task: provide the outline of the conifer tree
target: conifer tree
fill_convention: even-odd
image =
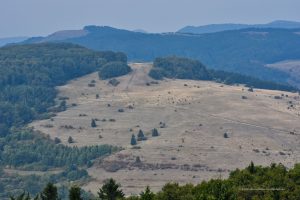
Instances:
[[[40,199],[43,200],[59,200],[58,196],[57,187],[51,183],[48,183],[46,187],[44,189],[40,195]]]
[[[139,130],[138,135],[137,134],[138,139],[136,140],[141,141],[146,139],[146,138],[142,130]]]
[[[83,198],[81,196],[81,188],[75,185],[71,187],[69,191],[69,200],[83,200]]]
[[[136,138],[134,134],[132,134],[131,141],[131,145],[133,145],[133,146],[137,144]]]
[[[120,184],[117,184],[114,179],[107,179],[104,184],[100,190],[99,189],[98,195],[99,199],[102,200],[113,200],[122,199],[124,196],[124,194],[120,188]]]
[[[97,127],[96,120],[94,119],[92,119],[91,124],[92,129],[93,128]]]
[[[141,192],[140,197],[141,200],[153,200],[155,195],[154,195],[153,191],[152,193],[149,187],[150,186],[147,186],[145,190],[146,191]]]
[[[152,130],[152,137],[156,137],[159,136],[158,130],[155,128]]]

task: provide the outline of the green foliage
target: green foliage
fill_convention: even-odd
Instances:
[[[71,44],[50,44],[23,45],[17,45],[0,48],[0,137],[9,134],[11,126],[20,127],[34,119],[41,118],[45,112],[49,111],[50,107],[54,106],[54,99],[56,96],[55,86],[63,84],[72,79],[95,71],[108,62],[117,61],[128,61],[125,55],[120,53],[106,52],[95,52],[79,46]],[[64,99],[55,111],[62,111],[66,109],[66,102]]]
[[[14,194],[19,194],[19,195],[23,193],[24,189],[28,191],[31,195],[35,195],[39,193],[47,183],[51,182],[54,183],[59,183],[60,187],[58,188],[60,196],[63,197],[68,196],[68,194],[64,194],[62,190],[64,186],[63,184],[68,181],[85,181],[89,179],[89,177],[85,169],[80,169],[74,165],[67,168],[61,172],[53,174],[45,172],[42,176],[34,175],[22,176],[11,174],[5,174],[5,173],[0,176],[1,182],[3,185],[3,189],[0,193],[0,199],[4,199],[10,195],[17,196]]]
[[[155,194],[152,192],[151,191],[148,185],[145,190],[146,191],[141,192],[140,196],[140,200],[154,200]]]
[[[198,61],[185,58],[182,58],[173,56],[173,57],[160,58],[156,58],[153,65],[153,69],[150,71],[149,75],[153,78],[157,79],[161,79],[162,77],[171,78],[185,79],[204,80],[210,80],[211,78],[206,68],[203,64]]]
[[[120,188],[120,184],[117,184],[115,180],[113,179],[107,179],[104,184],[100,190],[99,189],[98,195],[99,199],[102,200],[116,200],[123,199],[124,195],[124,194]]]
[[[97,127],[96,121],[97,120],[93,119],[91,121],[91,127],[93,128]]]
[[[152,137],[156,137],[159,136],[158,130],[155,128],[152,130]]]
[[[98,193],[98,198],[101,200],[116,200],[120,199],[135,200],[243,200],[254,199],[269,200],[279,200],[283,199],[290,200],[300,200],[300,184],[299,180],[300,174],[300,165],[296,164],[292,169],[288,170],[282,165],[273,164],[269,167],[255,166],[252,162],[248,167],[242,170],[238,169],[230,173],[229,179],[213,179],[209,181],[204,181],[197,185],[188,184],[180,186],[178,183],[168,183],[156,194],[152,192],[149,187],[146,187],[145,191],[141,192],[139,196],[132,196],[125,198],[119,184],[113,179],[106,180],[104,184]],[[70,200],[80,200],[80,193],[81,191],[79,187],[73,188],[73,187],[69,190],[69,194],[73,193],[75,197]],[[47,186],[44,190],[44,193],[49,194],[54,194],[55,192]]]
[[[230,85],[235,84],[244,84],[248,87],[254,87],[264,89],[278,90],[289,91],[297,91],[297,89],[289,85],[275,83],[275,82],[266,81],[251,77],[235,73],[215,70],[207,70],[205,66],[198,61],[186,58],[176,57],[171,57],[159,58],[155,59],[153,67],[149,73],[149,77],[150,76],[155,79],[172,78],[184,79],[207,80],[212,80],[226,84]]]
[[[68,143],[70,144],[74,143],[74,139],[70,136],[68,138]]]
[[[81,188],[78,186],[75,185],[71,187],[69,191],[69,200],[83,200],[83,198],[81,196]]]
[[[116,77],[120,76],[125,75],[132,71],[132,70],[126,63],[122,62],[111,62],[106,64],[100,69],[98,74],[100,79],[107,79]]]
[[[136,138],[134,134],[132,134],[131,140],[130,144],[133,146],[137,144]]]
[[[144,134],[142,130],[139,130],[137,137],[137,139],[138,141],[147,140],[147,139]]]
[[[251,89],[249,89],[250,93],[252,89],[253,92],[253,87],[256,88],[265,89],[276,90],[289,91],[293,92],[298,90],[298,89],[294,87],[287,84],[282,84],[270,81],[260,79],[248,76],[235,73],[215,70],[209,70],[210,73],[214,80],[218,82],[221,82],[228,85],[239,84],[243,84]]]
[[[169,34],[149,34],[139,33],[107,27],[101,27],[89,26],[84,28],[90,33],[83,37],[69,39],[66,41],[82,45],[91,49],[100,50],[108,50],[125,52],[128,56],[129,60],[152,61],[157,57],[161,57],[169,55],[174,55],[183,57],[187,57],[199,60],[204,64],[215,69],[229,71],[243,74],[265,80],[281,82],[287,82],[288,74],[264,66],[268,64],[284,60],[293,60],[300,59],[300,47],[299,49],[300,37],[294,33],[300,30],[268,29],[255,29],[255,28],[198,35],[178,34],[171,33]]]
[[[48,183],[47,185],[41,193],[40,196],[41,200],[59,200],[58,196],[57,187],[52,184],[53,183]]]
[[[44,170],[53,167],[61,167],[68,166],[74,164],[81,166],[85,166],[89,161],[102,156],[108,155],[119,149],[108,145],[97,146],[81,147],[82,148],[75,147],[71,147],[65,146],[61,144],[55,144],[55,142],[46,137],[42,136],[43,135],[33,133],[29,130],[23,130],[13,134],[9,135],[4,138],[0,138],[0,159],[0,165],[7,165],[11,166],[25,169],[38,170]]]

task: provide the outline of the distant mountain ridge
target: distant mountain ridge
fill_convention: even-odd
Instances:
[[[300,22],[278,20],[265,24],[236,24],[232,23],[218,24],[214,24],[199,26],[187,26],[177,31],[179,33],[186,33],[197,34],[212,33],[219,32],[223,31],[236,30],[251,28],[274,28],[291,29],[295,29],[300,28]]]
[[[28,39],[28,37],[9,37],[5,38],[0,38],[0,47],[4,46],[8,44],[14,43],[18,43],[24,41]]]
[[[86,26],[80,31],[75,32],[80,34],[73,34],[74,32],[62,32],[68,35],[62,34],[66,38],[54,37],[52,33],[49,37],[41,37],[31,38],[22,43],[63,42],[77,44],[98,51],[104,51],[108,50],[112,51],[123,52],[127,54],[129,61],[152,61],[158,57],[173,56],[171,55],[196,59],[201,61],[202,63],[210,68],[238,73],[254,77],[265,80],[274,81],[280,83],[288,83],[291,76],[288,72],[273,68],[266,67],[266,64],[270,64],[286,60],[300,60],[300,29],[256,28],[250,28],[238,30],[234,30],[203,34],[163,33],[144,33],[131,31],[105,26]],[[300,77],[296,80],[297,86],[300,82]]]

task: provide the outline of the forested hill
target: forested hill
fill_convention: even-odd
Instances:
[[[276,28],[291,29],[295,29],[300,28],[300,22],[290,21],[281,20],[277,20],[266,24],[236,24],[232,23],[218,24],[212,24],[200,26],[187,26],[177,31],[180,33],[190,33],[195,34],[212,33],[216,32],[232,30],[236,30],[250,28]]]
[[[226,72],[218,70],[209,70],[199,61],[186,58],[172,56],[172,57],[155,58],[153,66],[149,73],[152,78],[160,80],[160,79],[167,78],[189,79],[196,80],[212,80],[217,82],[221,82],[225,84],[243,84],[249,87],[253,87],[262,89],[279,90],[296,92],[298,89],[287,84],[281,84],[269,81],[259,79],[235,73],[230,72]]]
[[[8,134],[11,127],[19,127],[29,122],[34,119],[43,117],[50,107],[54,105],[54,99],[56,96],[55,86],[63,84],[72,79],[95,71],[110,62],[116,61],[126,63],[127,59],[126,55],[122,53],[104,52],[97,52],[72,44],[56,44],[44,44],[22,45],[4,47],[0,49],[0,136],[4,136]],[[65,109],[65,102],[62,101],[60,106],[56,109]]]
[[[158,57],[173,55],[192,58],[199,60],[211,68],[227,71],[231,71],[263,79],[281,82],[285,82],[289,79],[289,75],[278,70],[265,67],[265,64],[268,64],[283,60],[300,59],[300,29],[257,29],[255,28],[229,31],[208,34],[194,35],[174,33],[156,34],[151,34],[135,32],[107,27],[88,26],[83,29],[88,33],[83,36],[70,38],[64,41],[75,43],[96,50],[105,50],[120,51],[126,53],[130,61],[151,61]],[[48,41],[55,41],[48,37],[44,38],[37,38],[26,41],[29,43],[37,43],[49,39]]]

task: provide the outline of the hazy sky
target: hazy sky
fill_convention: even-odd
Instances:
[[[175,31],[186,25],[201,25],[213,23],[225,23],[229,22],[240,23],[264,23],[279,19],[288,20],[300,21],[300,0],[0,0],[0,37],[19,36],[29,36],[46,35],[58,30],[71,29],[79,29],[86,25],[106,25],[133,30],[134,29],[143,29],[150,32],[168,32]]]

